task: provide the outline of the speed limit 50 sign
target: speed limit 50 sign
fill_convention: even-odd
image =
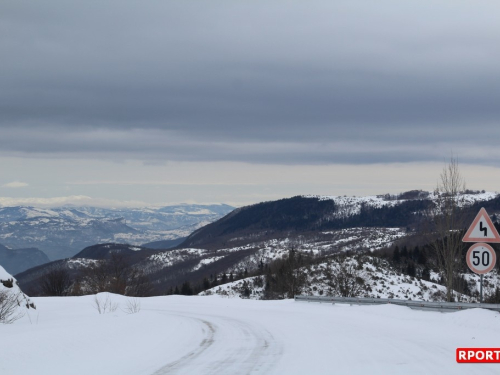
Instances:
[[[496,254],[493,248],[489,245],[485,243],[476,243],[470,247],[466,255],[466,259],[468,267],[476,274],[485,274],[491,271],[494,267],[496,263]]]

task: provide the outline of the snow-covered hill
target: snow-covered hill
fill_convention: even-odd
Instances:
[[[213,282],[215,277],[220,277],[222,273],[240,278],[246,273],[255,274],[256,270],[284,257],[292,248],[317,264],[322,258],[329,259],[341,253],[364,254],[389,248],[404,241],[424,241],[416,236],[418,225],[427,216],[416,214],[414,209],[425,209],[429,204],[422,199],[428,199],[433,194],[420,191],[413,191],[394,196],[366,197],[296,197],[258,204],[235,210],[230,214],[194,232],[184,243],[185,248],[170,250],[160,250],[142,251],[128,260],[137,269],[151,280],[157,294],[167,293],[187,281],[198,287],[208,278],[212,280],[210,285],[220,284],[220,280]],[[372,283],[376,278],[365,280],[372,290],[370,296],[391,296],[405,298],[438,298],[432,285],[417,281],[417,289],[413,288],[398,290],[387,289],[387,285],[406,284],[401,275],[398,280],[384,279],[384,284]],[[464,194],[470,202],[483,201],[496,209],[498,205],[498,199],[486,201],[497,196],[491,193]],[[37,273],[18,275],[21,285],[34,282],[45,270],[38,268]],[[329,292],[320,284],[321,276],[317,275],[310,281],[310,293]],[[437,267],[415,257],[410,262],[419,262],[419,278],[427,266],[426,274]],[[71,267],[63,266],[76,272],[79,267],[86,268],[87,263],[73,258]],[[378,226],[373,223],[407,223],[415,218],[413,225],[395,226],[387,225]],[[331,219],[336,212],[343,212],[340,217]],[[403,267],[412,267],[406,260]],[[96,255],[93,259],[107,259]],[[97,247],[96,252],[107,250]],[[400,275],[403,264],[396,273]],[[317,271],[311,268],[309,274]],[[366,209],[367,205],[375,209]]]
[[[335,196],[313,195],[304,195],[305,198],[313,198],[321,200],[332,200],[337,205],[336,216],[341,217],[350,216],[359,214],[363,206],[377,208],[395,206],[409,200],[426,199],[434,201],[438,198],[436,192],[431,192],[417,190],[395,195],[390,194],[371,196]],[[477,202],[486,201],[493,199],[499,194],[495,192],[487,192],[484,191],[480,192],[459,194],[458,201],[461,204],[472,204]]]
[[[365,255],[353,255],[344,260],[342,264],[351,267],[353,281],[359,284],[357,296],[375,298],[391,298],[407,300],[436,301],[445,301],[446,287],[437,283],[439,276],[435,272],[431,272],[429,281],[416,277],[409,276],[396,269],[385,260]],[[334,290],[335,281],[330,279],[332,274],[337,273],[341,265],[335,256],[325,262],[301,269],[306,278],[306,285],[300,294],[314,296],[339,296],[338,291]],[[261,276],[254,276],[217,286],[200,293],[200,295],[218,295],[231,298],[239,298],[262,299],[264,295],[265,278]],[[468,273],[462,275],[467,282],[472,296],[455,293],[455,300],[466,302],[479,302],[479,290],[480,280],[479,275]],[[496,269],[484,276],[483,292],[485,296],[492,295],[500,282],[500,276]]]
[[[184,243],[186,247],[199,247],[220,248],[228,245],[241,246],[251,242],[273,238],[282,238],[307,233],[366,227],[415,229],[419,227],[437,204],[438,194],[416,190],[394,195],[359,197],[335,196],[298,196],[241,207],[223,218],[192,233]],[[491,208],[491,214],[500,213],[500,204],[496,193],[469,192],[460,197],[459,204],[468,202],[474,207],[480,202]]]

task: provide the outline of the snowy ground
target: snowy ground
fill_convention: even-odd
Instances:
[[[135,314],[125,314],[127,297],[112,295],[113,301],[121,305],[115,312],[100,315],[92,305],[93,296],[56,298],[33,298],[37,306],[37,311],[11,325],[0,325],[0,375],[87,374],[190,374],[368,374],[499,374],[500,364],[456,364],[455,351],[457,347],[500,347],[500,317],[498,313],[480,309],[449,313],[417,311],[393,305],[371,306],[351,306],[295,302],[291,300],[277,301],[262,301],[221,298],[217,296],[205,297],[188,297],[176,296],[141,299],[141,311]]]

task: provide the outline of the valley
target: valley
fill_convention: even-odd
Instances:
[[[442,284],[436,257],[423,228],[434,204],[433,192],[411,191],[396,196],[348,197],[300,196],[238,208],[223,217],[195,230],[179,244],[170,249],[152,249],[129,244],[108,243],[90,246],[72,257],[39,266],[16,275],[20,284],[29,295],[41,295],[39,285],[47,273],[57,269],[65,270],[72,281],[67,286],[66,295],[94,293],[104,290],[87,288],[89,274],[97,264],[126,264],[127,271],[143,283],[147,281],[148,295],[183,294],[214,294],[259,299],[292,298],[294,294],[325,295],[336,295],[334,275],[340,271],[349,272],[347,277],[358,281],[357,295],[371,297],[434,300],[443,300],[446,288]],[[461,195],[465,215],[472,217],[479,206],[487,208],[496,220],[496,214],[500,212],[500,199],[495,193],[472,192]],[[478,278],[461,265],[455,298],[464,301],[478,300]],[[486,277],[485,292],[490,299],[498,292],[498,267]],[[296,289],[287,289],[288,276],[276,279],[276,275],[288,272],[295,275],[291,280],[301,280]],[[127,283],[133,284],[138,282],[123,276],[123,289],[105,289],[122,294],[127,294]]]

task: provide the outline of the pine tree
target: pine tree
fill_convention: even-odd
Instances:
[[[425,252],[425,248],[419,252],[419,256],[417,260],[418,263],[424,265],[427,263],[427,257]]]
[[[259,273],[260,274],[262,275],[264,272],[264,263],[262,259],[261,258],[258,265]]]
[[[213,282],[212,280],[211,286],[214,287],[218,285],[217,273],[216,275],[215,273],[214,277]]]
[[[241,297],[244,298],[249,298],[251,294],[251,291],[248,286],[248,283],[244,281],[241,291]]]
[[[407,265],[406,272],[409,276],[415,277],[416,273],[416,269],[414,264],[411,260]]]
[[[206,276],[203,280],[202,285],[203,290],[206,290],[210,288],[210,282]]]
[[[400,255],[399,247],[397,246],[396,246],[393,253],[393,262],[395,263],[399,263],[401,258]]]
[[[420,250],[418,246],[417,246],[413,249],[412,254],[412,259],[416,262],[418,262],[418,260],[420,256]]]
[[[187,281],[186,281],[182,284],[181,289],[181,293],[182,295],[186,295],[188,296],[193,294],[193,290],[189,282]]]
[[[430,281],[430,270],[427,266],[422,272],[422,278],[423,280]]]

